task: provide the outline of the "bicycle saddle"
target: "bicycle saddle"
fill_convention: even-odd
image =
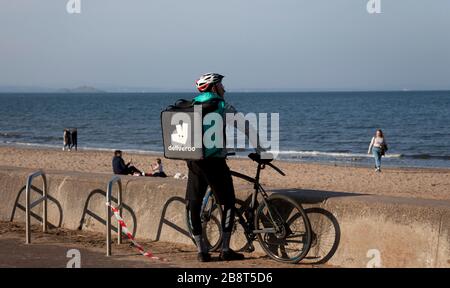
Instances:
[[[247,156],[251,159],[256,162],[260,164],[267,164],[273,161],[273,158],[267,159],[261,159],[261,155],[257,153],[251,153]]]

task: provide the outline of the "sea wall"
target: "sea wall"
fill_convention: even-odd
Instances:
[[[304,206],[310,219],[316,236],[305,263],[324,263],[346,267],[450,267],[450,201],[429,200],[310,190],[293,189],[274,190],[271,192],[288,194]],[[186,234],[185,206],[183,202],[186,182],[184,180],[123,176],[122,180],[123,188],[123,217],[132,232],[134,230],[137,238],[193,244]],[[48,183],[48,219],[51,225],[72,229],[83,229],[105,233],[104,219],[106,214],[105,195],[108,181],[112,178],[111,174],[46,171]],[[24,213],[19,206],[25,203],[25,191],[17,199],[19,192],[23,191],[27,176],[34,171],[29,169],[0,166],[0,220],[24,222]],[[238,198],[245,199],[251,191],[251,186],[240,186],[236,188]],[[32,223],[39,223],[41,204],[33,208]],[[33,183],[37,190],[42,189],[42,180],[38,177]],[[234,240],[233,247],[243,242],[242,237],[237,236]],[[38,192],[32,192],[32,199],[36,199]],[[117,185],[112,196],[117,197]],[[262,252],[258,246],[257,251]]]

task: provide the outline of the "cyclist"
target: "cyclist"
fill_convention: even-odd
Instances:
[[[205,158],[200,160],[188,160],[187,165],[189,169],[186,197],[189,206],[191,225],[193,229],[193,233],[198,251],[198,261],[205,262],[212,260],[202,234],[201,215],[202,200],[209,185],[212,190],[218,203],[223,205],[223,212],[221,222],[223,237],[220,259],[225,261],[234,260],[240,260],[244,259],[244,255],[231,250],[229,246],[234,219],[235,193],[231,173],[226,161],[226,149],[213,147],[215,148],[205,149]],[[236,113],[234,107],[224,101],[225,90],[222,81],[225,76],[215,73],[208,73],[201,76],[196,82],[196,88],[202,93],[193,99],[193,104],[201,104],[213,102],[218,103],[214,112],[221,114],[223,118],[226,113]],[[247,127],[245,133],[247,137],[252,132],[253,127]],[[257,150],[262,151],[259,147]]]

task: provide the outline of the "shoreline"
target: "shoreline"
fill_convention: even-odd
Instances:
[[[312,165],[319,165],[337,167],[346,167],[370,169],[374,165],[363,163],[359,163],[356,161],[351,162],[339,161],[323,161],[305,160],[283,159],[278,158],[273,161],[297,164]],[[0,143],[0,147],[25,149],[34,150],[34,149],[39,150],[58,151],[62,150],[62,146],[30,143]],[[383,163],[383,169],[398,170],[425,170],[439,172],[450,172],[450,167],[410,166],[402,166]],[[123,152],[132,155],[140,155],[158,157],[165,159],[163,152],[147,150],[125,149],[119,149]],[[66,151],[67,153],[76,152],[85,152],[89,153],[102,152],[108,152],[112,153],[118,149],[113,148],[79,147],[77,151]],[[227,159],[234,160],[249,160],[246,156],[231,156]],[[176,161],[183,161],[181,160],[173,160]]]

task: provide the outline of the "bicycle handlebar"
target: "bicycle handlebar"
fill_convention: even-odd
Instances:
[[[269,163],[265,165],[268,165],[276,171],[283,176],[286,176],[286,174],[280,169],[271,163]]]
[[[283,176],[287,176],[286,175],[282,170],[271,163],[274,160],[272,159],[261,159],[261,155],[257,153],[250,153],[248,156],[249,158],[258,163],[262,165],[267,165],[269,166]],[[234,156],[237,154],[234,152],[229,152],[225,155],[228,156]]]

